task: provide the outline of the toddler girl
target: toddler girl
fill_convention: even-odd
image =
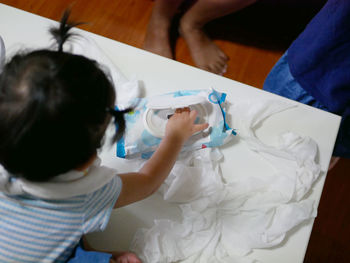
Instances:
[[[117,174],[115,170],[101,166],[96,152],[101,146],[107,126],[113,117],[118,129],[114,137],[114,142],[123,135],[125,124],[123,115],[131,110],[118,111],[114,109],[115,93],[113,85],[105,73],[96,62],[83,56],[71,54],[63,51],[63,44],[71,37],[70,29],[76,25],[67,22],[70,13],[66,11],[59,27],[50,30],[58,44],[58,51],[44,49],[16,55],[4,65],[0,78],[0,162],[2,166],[0,172],[0,262],[99,262],[141,262],[136,255],[129,253],[109,253],[89,252],[78,246],[82,236],[90,232],[103,230],[106,226],[113,208],[124,206],[143,199],[155,192],[169,174],[184,142],[193,134],[206,128],[207,124],[195,125],[196,112],[186,108],[177,110],[168,122],[165,136],[157,150],[138,173]]]

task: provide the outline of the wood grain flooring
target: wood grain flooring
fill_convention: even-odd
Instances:
[[[230,58],[226,77],[257,87],[262,88],[265,77],[276,62],[293,40],[302,30],[324,1],[320,0],[297,1],[289,0],[282,1],[272,0],[265,0],[234,14],[211,22],[206,28],[208,33]],[[84,21],[89,23],[81,26],[81,28],[130,45],[141,48],[145,35],[148,21],[152,11],[153,1],[148,0],[0,0],[0,2],[21,9],[58,21],[63,11],[68,7],[72,7],[72,18],[77,21]],[[335,263],[350,262],[350,159],[342,159],[336,167],[328,174],[305,259],[309,263]],[[193,65],[187,46],[183,39],[177,38],[175,49],[177,61]],[[172,36],[177,37],[176,22],[175,18]]]

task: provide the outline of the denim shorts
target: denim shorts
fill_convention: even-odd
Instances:
[[[302,88],[296,80],[292,75],[290,71],[286,52],[274,66],[265,80],[263,88],[264,90],[311,106],[330,112],[323,104],[318,101]],[[350,145],[348,133],[348,121],[345,125],[344,117],[340,126],[338,134],[333,153],[334,156],[338,156],[348,158],[350,158]]]

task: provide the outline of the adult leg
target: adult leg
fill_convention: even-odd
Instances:
[[[227,65],[226,64],[228,58],[224,52],[211,40],[203,30],[204,25],[215,19],[237,11],[254,3],[257,0],[199,0],[182,16],[180,23],[180,33],[184,38],[188,45],[194,62],[199,68],[219,74],[225,73]]]
[[[146,36],[143,47],[144,49],[162,56],[170,58],[174,58],[171,49],[169,32],[170,30],[172,20],[178,9],[180,5],[184,0],[156,0],[153,8],[151,17],[148,26]]]

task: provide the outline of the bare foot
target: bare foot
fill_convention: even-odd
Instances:
[[[148,26],[148,27],[145,39],[143,46],[143,50],[144,49],[151,52],[168,58],[173,59],[173,56],[170,43],[169,28],[169,26],[162,23],[156,19],[151,19],[151,20]]]
[[[110,263],[142,263],[142,262],[134,253],[128,252],[114,252],[112,258],[110,259]]]
[[[226,54],[206,35],[202,28],[194,26],[187,22],[185,18],[182,18],[180,22],[180,33],[183,37],[187,43],[191,53],[193,59],[195,64],[200,68],[217,74],[223,75],[226,71],[228,58]]]

